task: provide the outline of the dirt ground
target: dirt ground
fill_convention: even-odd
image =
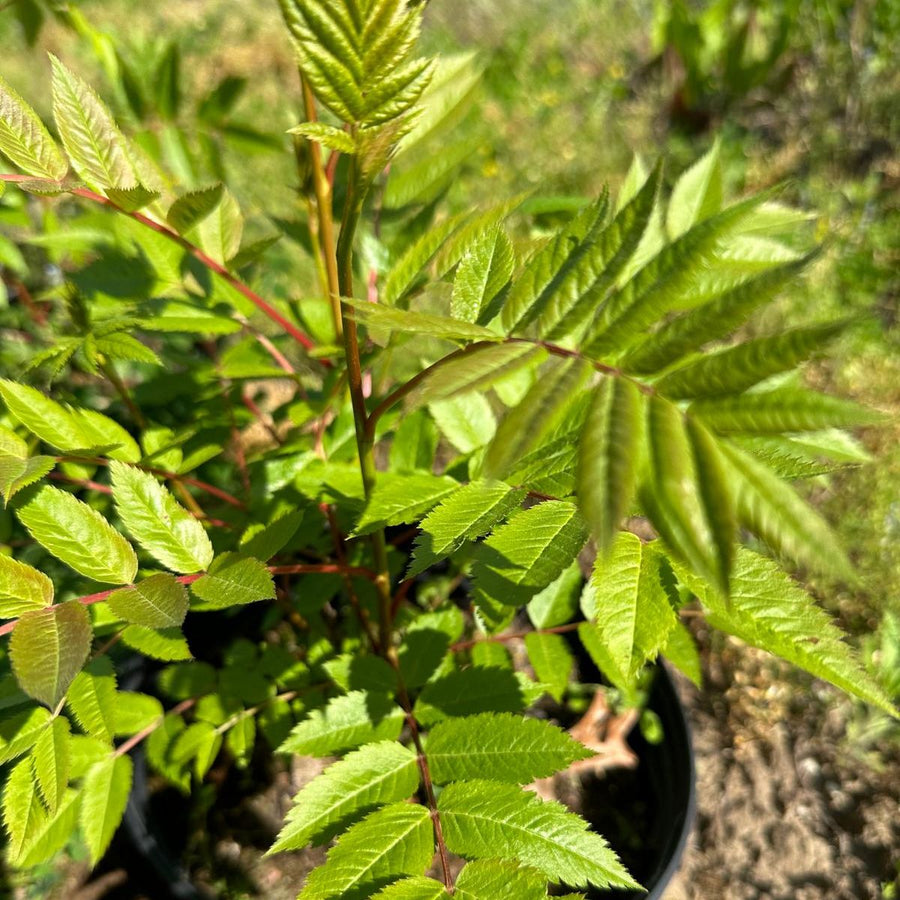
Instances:
[[[693,836],[678,875],[664,900],[876,900],[895,895],[883,892],[883,886],[894,882],[900,862],[900,764],[896,748],[887,748],[880,773],[854,756],[844,737],[850,708],[836,693],[815,683],[805,692],[787,668],[780,673],[790,681],[772,681],[772,668],[780,668],[766,654],[730,643],[706,665],[704,692],[680,683],[683,698],[689,706],[696,754],[698,814]]]

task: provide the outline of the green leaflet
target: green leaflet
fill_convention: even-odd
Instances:
[[[846,400],[797,388],[783,387],[771,390],[696,401],[689,407],[689,414],[700,419],[712,430],[720,434],[779,434],[789,432],[818,431],[833,427],[877,424],[886,418],[876,411]]]
[[[533,319],[537,305],[559,276],[573,251],[595,225],[605,214],[608,203],[607,195],[603,195],[573,218],[562,230],[533,255],[514,282],[504,303],[500,318],[503,329],[507,334],[518,332]]]
[[[96,864],[104,854],[122,818],[131,788],[133,767],[131,759],[126,755],[114,755],[97,763],[89,770],[82,783],[79,820],[82,834],[87,845],[92,863]]]
[[[665,542],[694,568],[727,594],[731,544],[734,539],[734,521],[733,502],[718,449],[709,436],[687,427],[681,410],[656,394],[649,399],[647,423],[649,466],[640,490],[641,502]],[[715,532],[716,527],[726,527],[724,534]]]
[[[627,531],[617,536],[608,558],[598,557],[591,577],[590,588],[583,599],[584,613],[594,623],[597,637],[605,646],[604,658],[610,659],[614,667],[600,666],[608,677],[618,685],[632,689],[643,666],[653,661],[665,645],[677,623],[677,617],[671,605],[663,583],[662,558],[651,546],[644,546],[639,538]]]
[[[205,575],[191,584],[191,591],[206,604],[205,608],[217,609],[274,599],[275,589],[272,577],[265,565],[257,559],[232,552],[227,552],[216,557]]]
[[[299,528],[304,516],[304,510],[298,509],[280,515],[266,526],[250,529],[241,536],[240,551],[263,561],[267,561],[286,546],[291,540]]]
[[[477,860],[467,864],[463,869],[457,881],[454,896],[460,900],[543,900],[547,897],[546,888],[546,879],[539,871],[502,860]]]
[[[412,577],[434,563],[458,550],[467,540],[473,540],[486,533],[498,522],[519,506],[524,496],[524,491],[516,490],[501,482],[475,481],[456,490],[446,498],[422,520],[420,527],[421,531],[416,540],[413,559],[407,577]]]
[[[202,524],[180,505],[152,474],[114,460],[110,465],[113,494],[117,511],[123,523],[138,543],[166,567],[183,574],[190,574],[206,570],[212,562],[214,551]]]
[[[796,329],[757,339],[700,358],[664,376],[655,386],[660,392],[673,399],[691,399],[738,393],[772,376],[792,369],[841,333],[847,326],[847,320],[812,327]]]
[[[29,455],[29,448],[27,442],[18,435],[12,430],[0,425],[0,454],[6,455],[22,459]],[[4,383],[0,380],[0,389]]]
[[[0,76],[0,151],[17,166],[29,175],[60,181],[66,177],[68,165],[43,123],[34,111],[4,79]]]
[[[483,394],[469,393],[429,404],[428,409],[434,422],[438,425],[440,431],[454,447],[462,453],[471,453],[489,443],[496,433],[497,424],[489,399]]]
[[[156,630],[139,625],[131,624],[122,633],[122,643],[146,656],[163,661],[188,660],[192,658],[190,649],[180,630],[175,628]]]
[[[68,785],[70,766],[69,750],[70,728],[68,720],[61,715],[52,720],[50,724],[39,736],[32,751],[32,759],[35,775],[41,795],[48,809],[51,813],[56,811],[63,799]]]
[[[818,256],[820,251],[816,250],[799,260],[778,266],[740,283],[706,303],[668,322],[635,346],[622,361],[622,367],[627,371],[639,374],[647,374],[659,371],[691,352],[699,350],[705,343],[724,338],[745,321],[754,310],[768,303],[783,286],[788,283]]]
[[[408,475],[387,475],[380,479],[366,506],[352,536],[365,535],[387,526],[416,522],[436,504],[454,492],[460,486],[456,480],[448,476],[438,476],[425,473],[415,473]]]
[[[50,713],[43,707],[32,706],[12,715],[4,714],[4,718],[0,721],[0,764],[9,762],[31,749],[42,731],[50,720]]]
[[[207,722],[195,722],[176,735],[169,752],[169,758],[174,765],[182,769],[193,762],[194,772],[198,780],[202,780],[214,761],[220,750],[223,742],[222,732]],[[241,756],[240,748],[236,748],[235,755],[239,760]],[[233,727],[229,735],[235,731]]]
[[[119,618],[127,622],[151,628],[161,628],[178,627],[183,623],[188,610],[189,602],[186,588],[171,575],[160,573],[143,580],[136,585],[116,591],[110,595],[107,601],[110,610]]]
[[[44,608],[52,603],[54,592],[53,584],[47,576],[30,566],[4,555],[0,555],[0,618],[13,619],[30,610]]]
[[[559,577],[581,550],[587,538],[583,520],[574,505],[561,501],[548,501],[518,512],[476,548],[472,573],[477,591],[506,606],[518,606]]]
[[[113,188],[122,190],[137,187],[139,180],[125,138],[119,130],[108,108],[92,88],[64,66],[62,62],[51,54],[53,103],[53,112],[64,148],[77,172],[91,187],[103,189]]]
[[[394,307],[408,293],[418,277],[433,258],[445,241],[458,230],[467,218],[467,214],[460,214],[446,219],[426,231],[420,238],[409,246],[395,263],[386,276],[381,293],[384,305]]]
[[[353,136],[348,132],[334,126],[319,122],[304,122],[288,130],[288,133],[302,136],[308,140],[316,142],[329,149],[346,154],[354,154],[357,148]]]
[[[529,602],[527,608],[528,615],[533,625],[538,629],[550,628],[568,622],[576,612],[583,581],[577,558],[557,579],[533,597]]]
[[[697,304],[692,299],[692,290],[699,275],[703,272],[719,243],[766,198],[764,193],[739,203],[696,225],[653,257],[600,309],[583,350],[596,359],[609,354],[619,359],[642,337],[647,328],[671,312],[688,309]]]
[[[428,726],[445,718],[475,714],[482,712],[520,712],[532,704],[544,691],[544,686],[535,684],[522,673],[514,673],[506,668],[473,666],[468,668],[453,671],[429,682],[422,691],[415,705],[414,714],[421,724]]]
[[[720,448],[727,462],[729,478],[733,486],[738,521],[772,547],[800,563],[809,566],[817,571],[834,574],[852,581],[855,577],[850,563],[826,522],[783,481],[752,456],[733,445],[722,442]]]
[[[465,341],[503,341],[503,336],[485,327],[452,318],[422,312],[396,309],[388,306],[343,298],[342,302],[353,309],[353,317],[356,321],[369,327],[401,332],[407,334],[426,334],[433,337]]]
[[[843,635],[826,613],[817,606],[812,598],[772,560],[742,548],[737,554],[732,581],[732,591],[727,604],[693,575],[679,567],[678,576],[698,597],[706,608],[706,617],[710,624],[752,645],[768,651],[855,696],[882,709],[898,718],[900,714],[877,684],[866,672],[851,648],[843,640]]]
[[[586,319],[594,313],[636,251],[648,227],[658,198],[663,166],[659,163],[636,196],[618,212],[611,223],[606,224],[605,218],[598,221],[539,301],[539,315],[535,328],[538,335],[552,341],[558,340],[579,330]]]
[[[485,454],[482,473],[489,478],[504,478],[522,458],[541,444],[542,440],[553,432],[592,375],[592,367],[584,360],[552,357],[542,369],[537,380],[519,404],[505,416]]]
[[[543,802],[533,794],[515,786],[493,781],[479,780],[448,785],[441,794],[438,805],[448,849],[467,858],[495,858],[512,859],[541,871],[549,879],[579,886],[591,884],[600,887],[637,887],[602,837],[588,831],[586,822],[555,802]]]
[[[327,861],[310,874],[297,900],[364,900],[379,888],[403,875],[419,874],[427,868],[434,854],[434,837],[431,817],[427,809],[417,804],[397,803],[375,812],[346,831],[328,855]]]
[[[526,343],[506,343],[494,344],[481,342],[473,344],[442,359],[425,370],[405,398],[406,408],[412,410],[430,403],[474,391],[485,391],[495,383],[513,372],[536,365],[546,358],[546,351],[539,347]]]
[[[434,726],[428,737],[426,752],[433,779],[438,784],[476,779],[489,771],[495,780],[517,784],[526,784],[538,778],[547,777],[566,768],[574,761],[589,758],[593,753],[573,739],[564,731],[545,721],[513,714],[491,712],[459,718],[449,718]]]
[[[44,485],[31,494],[16,510],[17,516],[34,539],[50,553],[79,573],[98,582],[110,584],[127,584],[133,581],[137,571],[137,558],[131,545],[95,510],[65,491]]]
[[[181,234],[185,234],[211,214],[221,201],[224,191],[224,187],[221,183],[202,189],[188,192],[177,198],[172,204],[167,213],[166,217],[169,225]]]
[[[423,876],[412,876],[414,877],[400,879],[372,896],[372,900],[450,900],[450,896],[446,891],[442,883]]]
[[[78,673],[71,685],[66,698],[68,708],[83,731],[90,735],[110,744],[117,731],[117,701],[116,680],[112,666],[107,657],[101,657],[91,663],[88,668]]]
[[[455,278],[451,300],[451,313],[454,318],[470,322],[481,322],[484,313],[490,310],[492,302],[507,284],[513,272],[515,257],[513,245],[502,227],[488,231],[479,238],[460,261]]]
[[[8,503],[21,490],[40,480],[56,466],[56,459],[48,456],[37,456],[24,459],[8,456],[0,456],[0,492]]]
[[[607,377],[595,388],[588,416],[579,441],[577,477],[577,492],[579,507],[589,526],[602,554],[608,551],[616,530],[631,507],[644,441],[644,399],[638,387],[632,382],[623,378]]]
[[[237,201],[227,188],[223,188],[221,197],[210,213],[199,219],[189,236],[199,244],[206,253],[223,266],[229,263],[240,252],[243,229],[243,218]]]
[[[683,622],[677,619],[675,627],[670,634],[662,652],[666,659],[693,682],[698,688],[702,688],[702,666],[698,648],[690,631]]]
[[[404,718],[403,710],[393,702],[390,696],[363,691],[354,691],[329,701],[323,709],[312,711],[308,717],[295,726],[287,740],[278,748],[279,752],[321,756],[328,756],[372,742],[382,740],[396,740],[403,726]]]
[[[51,709],[55,708],[66,692],[88,656],[92,635],[90,619],[84,606],[75,600],[47,608],[26,612],[18,620],[12,634],[9,651],[13,671],[22,690]]]
[[[345,826],[362,812],[378,806],[404,800],[414,793],[420,781],[416,754],[395,742],[385,741],[370,744],[346,755],[299,791],[295,797],[285,825],[269,853],[302,848],[315,838],[320,843]]]
[[[537,680],[547,685],[547,692],[559,703],[568,687],[570,677],[575,665],[575,660],[562,635],[551,633],[531,632],[525,636],[525,647]]]
[[[132,736],[152,724],[157,720],[161,720],[164,714],[162,704],[155,697],[130,691],[116,692],[115,736]]]
[[[673,189],[668,208],[666,222],[666,229],[670,239],[675,239],[697,223],[721,211],[723,198],[722,169],[720,155],[720,139],[716,138],[711,149],[680,176]]]

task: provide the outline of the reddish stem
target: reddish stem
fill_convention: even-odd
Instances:
[[[226,268],[172,229],[137,211],[127,211],[108,198],[89,189],[80,187],[67,190],[72,194],[124,214],[148,228],[164,236],[178,245],[202,264],[222,278],[269,318],[280,326],[307,350],[313,350],[316,345],[311,339],[253,290],[230,273]],[[0,180],[13,183],[30,182],[36,181],[51,184],[62,184],[52,179],[36,178],[30,176],[5,174],[0,176]],[[333,365],[329,360],[322,359],[318,361],[327,367]]]

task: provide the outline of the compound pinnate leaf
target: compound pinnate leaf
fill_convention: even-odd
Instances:
[[[216,557],[206,574],[192,584],[191,589],[196,596],[205,602],[209,608],[217,609],[274,599],[275,589],[272,577],[265,565],[259,560],[236,553],[228,552]]]
[[[68,165],[44,124],[34,111],[4,79],[0,76],[0,151],[28,175],[60,181],[65,177],[68,171]]]
[[[115,584],[127,584],[133,581],[137,571],[137,558],[131,545],[95,510],[66,491],[43,485],[16,509],[17,515],[32,537],[48,551],[77,572],[102,583]]]
[[[403,875],[417,875],[427,868],[434,853],[434,829],[431,823],[431,815],[425,807],[410,803],[396,803],[373,813],[347,830],[329,853],[326,863],[313,870],[297,900],[363,900],[379,888]]]
[[[80,813],[79,818],[82,834],[87,845],[92,863],[96,864],[104,854],[123,816],[132,785],[133,765],[128,755],[113,755],[97,763],[89,770],[82,783]]]
[[[270,852],[302,848],[316,838],[319,842],[363,810],[406,799],[416,790],[419,782],[419,773],[416,754],[396,742],[385,741],[368,744],[332,765],[300,791],[295,797],[285,825]]]
[[[30,696],[52,709],[58,705],[87,658],[92,638],[92,627],[86,608],[74,600],[62,604],[24,613],[17,622],[10,641],[10,656],[14,674],[22,689]]]
[[[449,784],[439,798],[438,805],[448,849],[467,858],[496,858],[511,859],[539,870],[549,879],[579,886],[638,888],[602,837],[589,831],[587,822],[554,801],[546,802],[517,786],[494,781],[479,780]]]
[[[164,573],[148,577],[136,585],[113,592],[107,600],[110,610],[123,621],[151,628],[167,628],[180,626],[184,621],[189,605],[187,589],[174,576]]]
[[[439,784],[476,779],[488,771],[498,781],[522,784],[551,775],[568,767],[572,762],[591,757],[593,753],[562,730],[545,721],[508,713],[483,713],[478,715],[447,719],[434,726],[429,735],[426,750],[430,769],[435,782]]]
[[[0,555],[0,618],[16,618],[27,611],[47,607],[52,603],[54,592],[53,584],[47,576],[30,566],[4,555]]]
[[[213,558],[214,552],[210,541],[201,523],[179,504],[154,476],[135,467],[114,461],[110,465],[113,495],[120,518],[137,542],[165,566],[179,573],[188,574],[206,570]]]

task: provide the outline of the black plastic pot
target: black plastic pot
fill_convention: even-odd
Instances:
[[[586,895],[593,900],[660,900],[679,866],[694,823],[696,810],[694,752],[685,712],[666,667],[657,668],[647,707],[658,716],[663,730],[663,740],[657,744],[648,743],[636,727],[627,740],[640,761],[635,770],[613,770],[601,778],[586,779],[582,785],[583,814],[595,829],[605,837],[631,873],[650,892],[590,891]]]

